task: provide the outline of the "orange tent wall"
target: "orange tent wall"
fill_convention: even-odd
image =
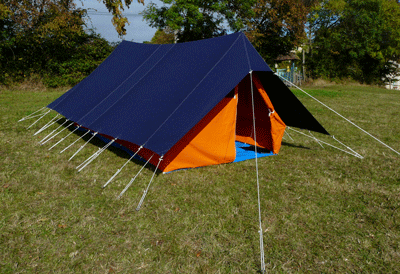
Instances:
[[[253,122],[250,86],[250,77],[246,76],[230,94],[229,94],[216,106],[195,126],[176,144],[165,154],[158,168],[164,172],[168,172],[179,169],[199,167],[234,162],[236,155],[235,140],[254,145],[253,132]],[[257,145],[277,153],[279,152],[282,137],[286,126],[274,110],[273,106],[257,76],[253,74],[255,106]],[[160,156],[149,150],[144,148],[140,150],[139,155],[145,159],[149,159],[153,155],[150,163],[157,167]],[[116,141],[134,152],[138,150],[139,146],[129,142],[121,140]],[[111,139],[111,136],[104,136]]]
[[[273,106],[260,81],[256,74],[253,74],[254,105],[256,121],[256,134],[257,146],[264,148],[271,151],[276,154],[279,152],[283,135],[286,126],[279,116],[275,111]],[[253,145],[255,144],[254,137],[253,123],[252,102],[250,87],[250,77],[249,75],[241,81],[238,86],[238,91],[239,97],[237,115],[236,136],[236,140]]]
[[[173,170],[185,168],[190,168],[227,163],[233,162],[236,156],[235,141],[236,113],[238,97],[236,93],[231,92],[215,107],[191,130],[175,145],[169,150],[161,164],[161,168],[165,173]]]

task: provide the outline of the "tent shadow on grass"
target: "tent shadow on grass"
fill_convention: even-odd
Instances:
[[[299,148],[304,149],[311,150],[311,148],[300,145],[296,145],[283,141],[281,142],[282,146],[286,146],[294,148]]]
[[[119,148],[115,146],[111,145],[106,149],[111,152],[117,156],[123,159],[127,160],[132,157],[128,152],[123,149]],[[83,130],[76,130],[73,135],[67,138],[75,140],[81,138],[86,144],[93,135],[84,135],[87,131],[82,129]],[[99,148],[103,148],[107,143],[101,139],[96,136],[96,138],[92,138],[89,143],[90,144],[95,146]],[[130,161],[137,165],[142,166],[146,160],[142,160],[134,158]],[[64,125],[63,128],[67,128],[68,131],[71,132],[76,129],[76,125]],[[156,166],[150,165],[146,165],[145,168],[150,171],[154,172]],[[65,122],[65,118],[56,122],[56,124],[61,125]],[[163,171],[157,170],[156,175],[162,174]],[[72,151],[76,151],[72,147],[68,150]]]

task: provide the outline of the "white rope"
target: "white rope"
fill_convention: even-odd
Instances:
[[[26,119],[24,120],[27,120],[35,118],[43,115],[43,113],[39,113],[41,114],[37,114]],[[20,122],[19,120],[18,122]]]
[[[84,136],[90,132],[90,130],[89,130],[85,132],[82,136],[77,139],[72,143],[61,151],[59,152],[60,154],[67,150],[69,148],[79,140],[84,137]]]
[[[139,211],[144,200],[147,194],[151,183],[157,170],[158,170],[159,165],[163,159],[163,157],[162,155],[159,159],[159,161],[154,172],[148,185],[142,196],[142,197],[136,209],[136,211]]]
[[[310,130],[308,131],[310,135],[311,136],[312,136],[315,141],[323,148],[325,148],[323,146],[316,137],[312,134]]]
[[[334,148],[351,155],[361,159],[365,158],[364,157],[357,153],[352,153],[337,147],[330,144],[321,140],[318,141],[324,144]],[[289,129],[303,135],[312,139],[315,139],[315,137],[310,136],[300,131],[298,131],[292,128],[288,127],[288,129]],[[353,150],[350,151],[354,152]]]
[[[43,138],[39,143],[39,144],[43,144],[44,141],[48,138],[55,132],[60,128],[66,123],[70,120],[68,119],[65,120],[65,121],[50,133]],[[59,121],[63,118],[61,118],[57,121]]]
[[[99,149],[88,158],[86,159],[80,164],[75,168],[78,169],[88,162],[90,160],[97,155],[97,153],[103,148],[97,148]]]
[[[64,137],[58,141],[58,142],[48,149],[49,150],[50,150],[56,146],[72,134],[81,127],[79,126],[76,127],[76,128]]]
[[[122,196],[127,190],[129,188],[136,178],[141,172],[144,168],[149,162],[154,155],[154,153],[142,167],[139,171],[135,176],[135,177],[131,179],[131,180],[121,193],[119,195],[117,198],[118,199],[120,199]]]
[[[32,124],[28,127],[26,128],[29,129],[30,128],[38,122],[50,112],[52,110],[48,110],[46,113],[42,114],[40,118],[38,119]]]
[[[309,94],[310,93],[308,93],[289,81],[283,77],[277,74],[276,75],[289,82],[295,87],[319,103],[333,112],[348,122],[362,131],[380,143],[399,155],[400,155],[400,152],[397,151],[374,136],[354,123],[353,122],[342,115],[328,106]]]
[[[116,138],[106,144],[103,148],[99,150],[79,166],[84,165],[77,171],[79,172],[85,168],[88,165],[95,159],[103,152],[113,143],[118,139]],[[78,165],[77,169],[79,167]]]
[[[63,129],[47,139],[47,140],[41,143],[41,145],[43,145],[54,138],[55,137],[68,128],[75,122],[71,121],[71,123],[67,126],[63,128]]]
[[[284,133],[288,135],[288,136],[293,142],[294,140],[291,136],[287,131],[286,129]]]
[[[34,118],[31,116],[41,111],[47,107],[42,107],[42,108],[22,118],[17,122],[19,122],[29,119]],[[41,113],[40,115],[42,115]]]
[[[33,135],[35,136],[45,130],[49,127],[53,125],[55,123],[62,119],[61,117],[59,120],[55,121],[55,119],[59,116],[61,115],[58,114],[54,117],[46,124]]]
[[[106,182],[102,188],[104,188],[117,176],[120,172],[128,163],[129,162],[134,158],[143,147],[144,146],[140,146],[138,150],[130,157],[128,161],[126,161],[124,165],[119,169],[118,169],[112,177]]]
[[[88,143],[96,136],[98,132],[95,132],[89,139],[86,143],[81,146],[69,159],[68,161],[69,161],[75,157],[87,144]],[[81,139],[83,137],[82,135]],[[89,130],[88,132],[90,132]]]
[[[265,258],[264,254],[263,235],[262,223],[261,212],[260,191],[259,178],[257,150],[256,129],[256,121],[255,114],[253,84],[252,71],[250,71],[251,93],[252,99],[252,103],[253,125],[253,129],[255,145],[254,144],[255,152],[256,173],[257,179],[257,188],[258,202],[259,224],[260,247],[261,266],[261,270],[263,274],[265,271],[265,263],[264,258]]]
[[[332,138],[338,142],[340,144],[345,147],[349,150],[353,152],[354,154],[358,155],[362,158],[364,158],[364,157],[349,147],[340,141],[334,136],[332,134]]]

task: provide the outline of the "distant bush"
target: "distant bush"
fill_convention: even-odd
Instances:
[[[115,46],[91,31],[85,31],[85,23],[83,18],[87,15],[85,9],[77,9],[73,2],[43,0],[38,5],[29,5],[30,1],[22,2],[13,0],[0,5],[0,84],[7,85],[28,80],[41,81],[48,87],[55,87],[76,84],[89,74],[111,53]]]

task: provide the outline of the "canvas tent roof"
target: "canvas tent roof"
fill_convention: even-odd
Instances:
[[[48,106],[81,126],[106,135],[140,145],[160,155],[164,155],[172,147],[204,117],[253,70],[257,73],[276,110],[286,124],[327,134],[325,130],[286,87],[271,70],[254,48],[243,33],[236,33],[227,36],[186,43],[166,45],[141,44],[123,41],[114,51],[92,74]]]

